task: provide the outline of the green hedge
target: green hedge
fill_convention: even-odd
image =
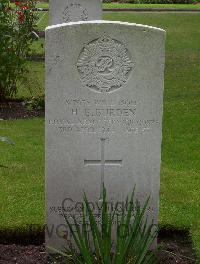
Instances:
[[[110,3],[114,2],[123,3],[142,4],[192,4],[197,2],[197,0],[103,0],[104,3]]]

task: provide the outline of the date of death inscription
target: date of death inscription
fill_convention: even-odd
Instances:
[[[79,98],[73,99],[65,99],[65,102],[62,107],[63,107],[61,117],[55,116],[51,117],[48,121],[48,125],[53,128],[58,130],[59,134],[94,133],[112,133],[121,132],[137,134],[144,134],[149,132],[153,129],[160,127],[160,122],[154,118],[149,118],[149,114],[147,118],[143,118],[144,114],[139,114],[145,112],[141,109],[144,109],[141,102],[136,100],[128,99],[120,99],[116,101],[108,100],[107,98],[102,100],[96,99],[91,100],[83,98]]]

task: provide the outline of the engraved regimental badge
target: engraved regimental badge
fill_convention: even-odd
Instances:
[[[73,2],[75,3],[69,3],[64,10],[62,14],[63,15],[63,19],[65,22],[78,21],[87,21],[88,19],[88,15],[87,10],[83,8],[81,4],[77,2]]]
[[[104,36],[91,42],[86,45],[81,52],[78,59],[77,66],[78,71],[83,84],[90,89],[97,92],[104,93],[108,93],[114,91],[118,89],[125,83],[126,83],[133,68],[132,60],[129,52],[123,43],[119,42],[119,41],[106,36]]]

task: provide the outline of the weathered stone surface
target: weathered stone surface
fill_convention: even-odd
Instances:
[[[66,230],[61,206],[63,202],[66,215],[74,214],[78,216],[84,190],[96,209],[101,196],[103,182],[108,190],[109,201],[114,204],[124,200],[136,184],[138,198],[142,201],[151,193],[151,198],[149,211],[157,223],[159,194],[162,124],[164,57],[165,30],[136,24],[102,21],[90,21],[64,24],[47,28],[46,33],[46,168],[46,205],[48,230],[53,232],[51,236],[47,234],[47,244],[60,249],[66,242],[58,236],[61,230],[65,230],[65,237],[70,238],[69,234]]]
[[[50,0],[49,7],[50,7],[49,14],[49,25],[53,25],[65,23],[78,21],[82,21],[97,20],[102,18],[102,7],[101,0]]]

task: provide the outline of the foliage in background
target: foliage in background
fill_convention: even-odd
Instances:
[[[44,109],[45,107],[45,96],[42,92],[39,96],[38,94],[35,98],[34,96],[30,98],[25,100],[24,103],[24,104],[27,108],[29,110],[34,110],[32,109],[39,110]]]
[[[127,263],[132,264],[153,264],[157,263],[157,250],[150,252],[150,248],[157,235],[157,228],[154,226],[153,221],[150,221],[147,214],[147,208],[149,204],[149,199],[146,200],[145,204],[141,207],[139,203],[135,198],[133,189],[131,197],[127,197],[126,201],[123,206],[117,203],[114,209],[107,200],[105,187],[103,190],[103,198],[98,209],[98,218],[97,216],[97,212],[94,212],[86,195],[84,193],[83,207],[81,212],[82,216],[82,224],[80,226],[76,219],[76,216],[72,216],[72,221],[65,216],[66,221],[76,244],[78,251],[70,246],[63,255],[65,256],[67,261],[71,261],[73,263],[83,263],[92,264],[96,263],[101,264],[123,264]],[[116,241],[112,241],[113,233],[116,238]]]
[[[33,0],[28,0],[15,2],[15,7],[11,8],[9,0],[1,0],[0,5],[0,100],[4,100],[5,98],[14,96],[17,91],[17,81],[18,81],[25,77],[26,69],[25,64],[26,60],[31,44],[35,37],[33,29],[34,29],[37,18],[36,14],[31,10],[34,8],[35,4]]]

